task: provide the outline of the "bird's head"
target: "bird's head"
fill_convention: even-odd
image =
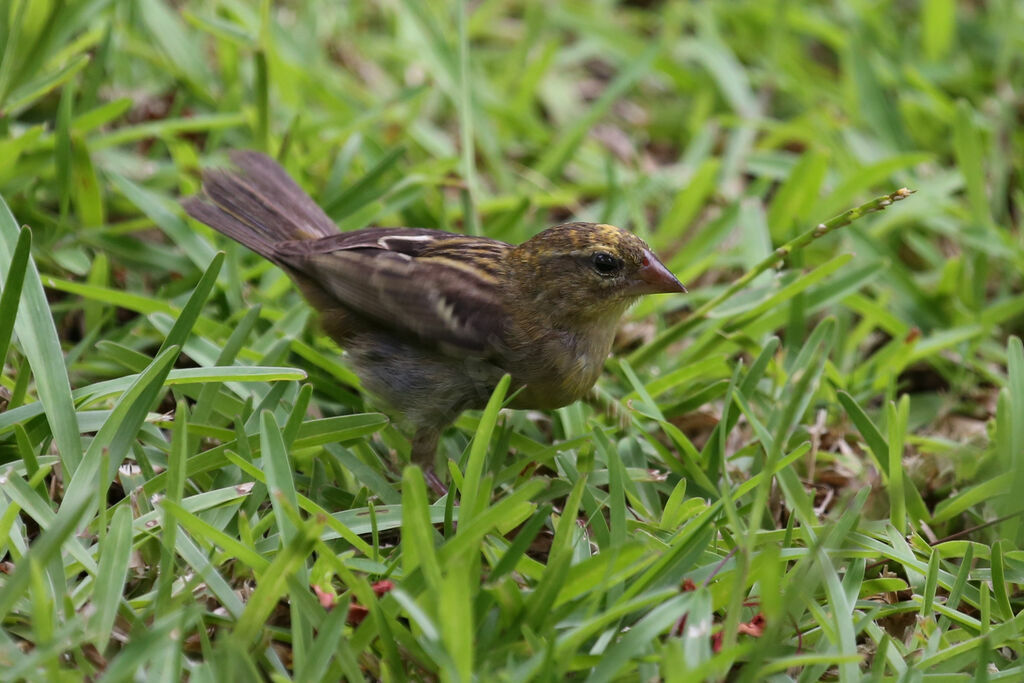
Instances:
[[[587,223],[569,223],[547,229],[513,249],[510,255],[511,271],[519,287],[518,295],[532,301],[541,310],[556,310],[569,319],[602,319],[620,316],[629,305],[639,297],[648,294],[686,292],[685,288],[654,254],[643,240],[631,233],[610,225]]]

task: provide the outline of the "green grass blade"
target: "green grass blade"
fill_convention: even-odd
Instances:
[[[99,569],[95,579],[92,602],[95,611],[89,621],[89,630],[93,635],[93,643],[101,651],[106,647],[112,635],[112,630],[128,573],[133,539],[130,508],[121,505],[114,514],[109,529],[99,549]]]
[[[245,610],[237,621],[231,635],[233,640],[242,645],[247,645],[253,642],[265,627],[267,618],[288,589],[288,579],[304,565],[313,549],[320,532],[320,524],[306,522],[292,541],[282,548],[268,567],[246,605]]]
[[[23,285],[31,250],[31,232],[27,227],[21,229],[8,268],[0,297],[0,368],[5,363],[15,323]]]
[[[506,374],[496,386],[485,408],[475,435],[463,479],[463,493],[460,508],[460,519],[467,523],[471,521],[474,515],[486,505],[486,499],[490,494],[490,490],[480,487],[488,449],[497,420],[498,413],[502,406],[512,378]]]
[[[21,300],[14,326],[23,353],[28,360],[36,380],[37,391],[64,467],[72,474],[76,469],[82,457],[82,446],[74,413],[70,385],[63,361],[63,353],[39,274],[34,263],[29,263],[22,285]],[[20,230],[6,203],[0,197],[0,277],[8,278],[20,237]]]

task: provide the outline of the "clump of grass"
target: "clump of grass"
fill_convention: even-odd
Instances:
[[[0,658],[7,679],[343,679],[844,680],[1020,678],[1021,489],[1024,485],[1024,327],[1021,136],[1008,95],[1019,73],[1018,5],[769,6],[756,2],[610,6],[592,3],[306,3],[287,8],[234,2],[14,2],[0,10],[0,536]],[[684,302],[654,299],[637,306],[597,390],[615,414],[583,402],[546,415],[501,411],[503,386],[484,412],[464,416],[441,444],[452,465],[453,495],[432,503],[400,432],[365,404],[356,379],[282,273],[182,216],[175,199],[196,190],[198,169],[238,146],[273,152],[346,230],[373,224],[437,226],[518,241],[567,216],[628,226],[649,241],[693,292]],[[905,191],[867,200],[882,188],[916,188],[915,198],[877,214]]]

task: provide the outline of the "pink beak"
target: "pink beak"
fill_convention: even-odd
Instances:
[[[635,282],[635,290],[639,294],[672,293],[686,293],[687,289],[651,251],[644,249],[642,265],[638,272],[638,276]]]

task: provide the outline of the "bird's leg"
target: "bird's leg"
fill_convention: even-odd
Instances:
[[[434,492],[440,497],[445,496],[448,492],[448,488],[439,478],[432,468],[424,471],[425,478],[427,483]]]
[[[432,490],[440,496],[447,494],[448,490],[439,477],[435,469],[436,453],[439,441],[440,433],[437,429],[429,427],[421,427],[416,430],[412,440],[411,462],[420,466],[423,471],[426,481]]]

